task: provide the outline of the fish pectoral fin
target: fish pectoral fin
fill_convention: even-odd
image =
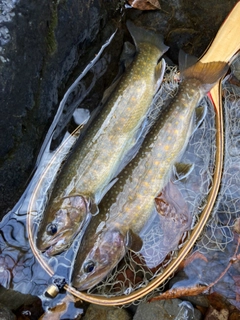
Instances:
[[[117,177],[113,179],[102,189],[102,190],[99,197],[101,200],[107,192],[111,189],[113,185],[117,182],[118,178]]]
[[[135,252],[139,252],[141,250],[143,243],[143,242],[140,236],[137,234],[131,229],[129,229],[126,235],[125,240],[125,244],[128,249],[133,251]]]
[[[206,103],[204,106],[200,106],[195,109],[195,115],[193,132],[195,132],[202,122],[205,117],[207,112],[207,108]]]
[[[174,165],[173,169],[174,177],[173,182],[176,182],[184,179],[187,178],[194,168],[194,164],[184,163],[178,162]]]
[[[166,63],[164,59],[162,59],[157,65],[155,68],[155,82],[156,80],[155,89],[155,95],[159,89],[161,84],[163,80],[164,75],[166,67]]]
[[[94,202],[92,202],[91,205],[89,212],[90,212],[92,216],[94,216],[98,214],[99,213],[99,209],[96,203]]]

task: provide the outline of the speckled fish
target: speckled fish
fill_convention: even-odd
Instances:
[[[110,97],[102,112],[90,129],[82,143],[77,146],[65,165],[58,178],[38,231],[36,245],[38,249],[50,255],[59,253],[71,245],[74,238],[79,232],[90,215],[97,212],[96,206],[108,189],[110,181],[117,175],[120,164],[127,161],[125,157],[133,147],[139,137],[139,133],[144,119],[162,79],[163,71],[159,59],[168,48],[164,45],[162,37],[152,31],[135,26],[132,22],[128,21],[127,26],[134,40],[138,53],[134,61],[123,75],[115,90]]]
[[[214,62],[205,64],[198,62],[183,71],[178,93],[160,117],[153,129],[145,140],[138,154],[119,176],[119,180],[106,195],[99,207],[100,211],[99,216],[92,220],[84,236],[77,255],[72,276],[72,285],[81,291],[92,287],[101,281],[118,263],[124,256],[127,249],[137,252],[141,249],[142,243],[139,233],[147,222],[155,206],[155,198],[170,179],[175,168],[184,173],[184,167],[190,169],[188,165],[176,164],[183,153],[195,126],[200,121],[196,118],[203,119],[202,110],[196,107],[201,99],[211,88],[219,78],[225,74],[228,66],[223,62]],[[97,218],[101,218],[101,223],[97,222]]]

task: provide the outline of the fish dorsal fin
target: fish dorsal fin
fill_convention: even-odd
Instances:
[[[174,183],[175,182],[182,180],[189,176],[189,175],[192,171],[194,168],[194,164],[184,163],[180,162],[176,162],[173,168],[174,178],[172,179]]]
[[[136,47],[139,52],[139,43],[142,42],[146,42],[156,46],[160,50],[162,54],[167,51],[169,47],[164,44],[162,35],[158,34],[158,33],[148,29],[141,27],[136,26],[132,21],[128,20],[126,23],[129,31],[134,41]]]
[[[131,229],[130,228],[127,232],[125,239],[125,245],[128,249],[133,251],[135,252],[139,252],[141,250],[143,243],[143,242],[140,236],[137,234]]]

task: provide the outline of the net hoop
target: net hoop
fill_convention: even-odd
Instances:
[[[192,248],[202,231],[210,215],[216,199],[220,185],[223,165],[224,146],[223,125],[223,115],[221,97],[221,82],[219,82],[213,89],[210,94],[210,97],[215,107],[216,133],[216,143],[215,166],[215,170],[213,176],[213,184],[208,196],[206,205],[201,214],[199,220],[191,234],[189,239],[184,246],[180,249],[177,257],[171,261],[162,274],[158,275],[154,279],[150,281],[148,285],[133,292],[127,295],[112,297],[106,297],[98,295],[84,293],[78,291],[68,284],[65,284],[64,289],[79,299],[87,302],[105,306],[115,306],[128,304],[140,299],[154,290],[169,278],[175,271],[181,262]],[[32,210],[38,190],[44,177],[43,174],[37,185],[30,200],[27,215],[27,228],[30,246],[34,255],[44,270],[52,277],[54,276],[54,272],[43,258],[43,257],[36,247],[33,239],[33,235],[31,226]]]

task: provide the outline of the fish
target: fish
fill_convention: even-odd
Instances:
[[[181,71],[181,82],[177,93],[171,103],[166,107],[145,139],[137,155],[123,170],[118,177],[118,180],[105,196],[99,206],[99,215],[92,220],[85,233],[75,259],[74,266],[71,276],[71,283],[77,290],[82,291],[92,288],[104,279],[122,259],[128,250],[139,252],[143,244],[140,234],[143,228],[156,208],[156,197],[171,179],[181,179],[187,176],[193,168],[193,164],[184,164],[179,161],[196,126],[203,120],[205,111],[200,107],[196,108],[199,102],[204,96],[227,71],[228,65],[224,62],[201,63],[200,61],[189,64],[180,58],[178,63],[184,66]]]
[[[77,145],[58,176],[49,201],[38,228],[36,246],[41,251],[50,256],[60,253],[69,247],[76,236],[83,228],[85,223],[98,213],[97,205],[110,187],[114,178],[119,172],[122,163],[130,161],[129,156],[139,138],[142,133],[142,127],[153,98],[159,87],[163,77],[164,71],[163,65],[159,60],[168,48],[163,42],[162,36],[151,30],[135,26],[131,21],[127,21],[127,26],[135,44],[137,51],[136,57],[123,75],[110,96],[103,109],[90,127],[81,143]]]

